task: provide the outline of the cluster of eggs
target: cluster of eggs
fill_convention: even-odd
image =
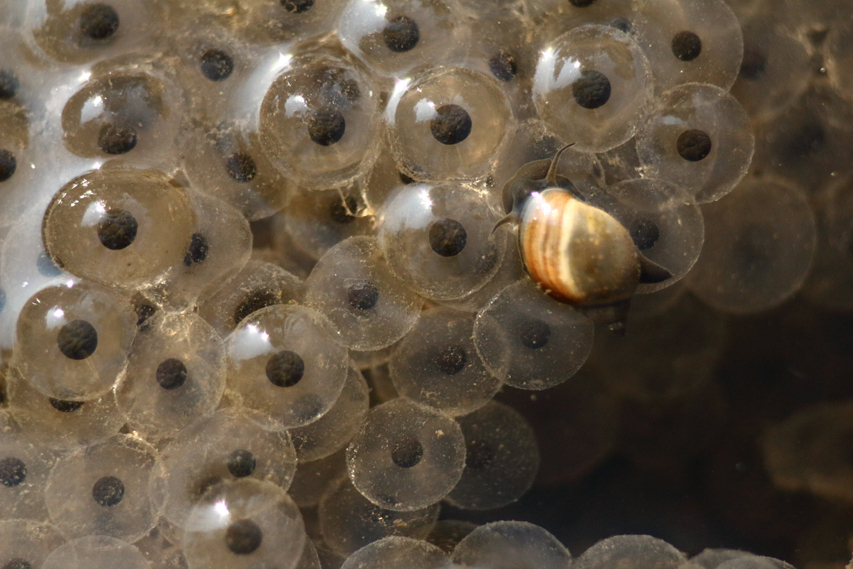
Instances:
[[[815,180],[793,160],[778,163],[779,148],[817,154],[849,134],[842,117],[851,104],[835,94],[848,80],[850,30],[842,26],[828,39],[831,79],[807,80],[816,55],[785,21],[768,27],[764,15],[784,0],[591,0],[77,0],[0,0],[0,346],[5,394],[0,424],[0,568],[88,566],[226,568],[462,566],[567,568],[569,563],[605,567],[629,557],[662,567],[786,567],[781,561],[715,549],[690,560],[661,540],[633,535],[602,541],[575,560],[551,534],[532,524],[438,521],[442,503],[464,510],[489,510],[510,504],[530,489],[540,465],[539,445],[526,417],[493,397],[505,387],[540,392],[574,377],[591,354],[596,319],[621,330],[633,293],[638,332],[691,364],[657,378],[657,385],[618,385],[636,395],[693,385],[713,358],[702,345],[688,356],[678,353],[695,335],[719,345],[722,323],[691,313],[686,290],[720,312],[752,313],[778,305],[803,288],[816,305],[850,309],[850,224],[843,214],[848,163],[832,162],[833,176]],[[604,330],[595,338],[602,356],[590,362],[609,377],[657,375],[661,364]],[[817,121],[792,123],[808,96],[835,105]],[[828,19],[815,5],[807,24]]]

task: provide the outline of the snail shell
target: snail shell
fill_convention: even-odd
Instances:
[[[522,258],[531,276],[551,296],[561,301],[578,306],[609,304],[630,298],[640,281],[641,273],[640,255],[628,232],[623,225],[605,211],[579,201],[569,192],[557,187],[530,195],[523,208],[519,220],[519,244]]]

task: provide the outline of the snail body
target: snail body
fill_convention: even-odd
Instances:
[[[608,212],[585,201],[571,182],[556,175],[556,164],[566,147],[556,154],[553,160],[532,162],[522,167],[504,188],[504,205],[508,215],[495,228],[510,221],[518,224],[518,244],[525,269],[546,293],[557,300],[579,308],[594,320],[603,321],[614,331],[623,333],[630,301],[639,283],[660,282],[672,277],[670,272],[644,257],[633,241],[627,229]],[[548,172],[541,178],[545,167]]]

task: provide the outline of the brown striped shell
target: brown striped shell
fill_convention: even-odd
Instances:
[[[532,278],[552,297],[575,306],[600,306],[625,300],[631,297],[640,281],[641,273],[640,255],[627,230],[607,212],[578,200],[568,191],[558,188],[551,188],[533,194],[526,200],[519,217],[519,244],[522,258]]]

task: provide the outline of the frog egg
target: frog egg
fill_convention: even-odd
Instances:
[[[261,102],[259,122],[261,142],[271,162],[289,179],[303,187],[319,190],[343,186],[353,181],[366,172],[375,160],[379,145],[380,124],[379,115],[379,92],[368,75],[342,59],[319,54],[293,57],[273,80]]]
[[[483,177],[489,174],[506,139],[514,127],[512,112],[497,80],[478,71],[461,67],[442,66],[410,79],[397,81],[385,112],[391,148],[401,172],[416,180],[467,180]]]
[[[192,184],[202,192],[225,201],[238,210],[250,221],[267,218],[287,205],[296,189],[293,183],[280,174],[265,152],[259,137],[256,133],[242,129],[233,121],[225,121],[212,126],[204,122],[194,127],[181,147],[185,157],[184,164]]]
[[[445,499],[452,505],[463,509],[486,510],[501,507],[516,501],[530,489],[538,472],[539,464],[539,452],[534,432],[523,416],[509,406],[492,401],[480,409],[457,419],[465,437],[466,447],[465,469],[459,482]]]
[[[451,491],[461,476],[465,458],[465,444],[461,429],[454,420],[443,414],[400,398],[373,408],[347,450],[347,461],[349,473],[355,487],[369,500],[380,507],[398,511],[413,511],[440,501]]]
[[[474,315],[443,308],[436,308],[425,311],[415,327],[403,340],[392,355],[390,362],[390,373],[396,389],[399,394],[416,402],[439,410],[452,416],[464,415],[481,407],[491,400],[501,386],[500,381],[489,374],[476,352],[472,336]]]
[[[198,419],[211,413],[218,404],[225,387],[224,345],[216,331],[201,318],[193,314],[165,314],[155,318],[147,329],[136,336],[129,354],[127,371],[116,387],[115,396],[119,406],[126,414],[131,424],[143,433],[165,436],[173,434]]]
[[[335,489],[324,497],[320,503],[319,512],[321,531],[325,543],[340,555],[347,557],[364,546],[390,536],[399,536],[422,539],[428,535],[437,522],[440,508],[439,503],[411,511],[395,511],[384,509],[368,501],[352,484],[348,477],[340,481]]]
[[[644,6],[638,10],[638,21],[634,29],[638,42],[644,49],[654,74],[656,90],[660,93],[680,84],[691,83],[713,84],[727,91],[734,83],[741,65],[743,50],[743,39],[740,24],[725,0],[669,0]]]
[[[47,512],[45,504],[44,493],[47,478],[56,460],[56,455],[45,446],[28,438],[4,413],[0,418],[3,429],[0,433],[0,511],[3,519],[11,519],[15,518],[41,520],[47,519]]]
[[[493,191],[497,197],[502,197],[503,189],[507,182],[514,177],[521,168],[533,162],[543,161],[535,166],[530,164],[529,179],[545,179],[550,163],[557,152],[563,148],[566,144],[547,131],[542,121],[538,119],[531,119],[521,124],[502,152],[493,174],[494,185]],[[598,193],[605,184],[605,175],[603,167],[595,154],[581,150],[574,146],[561,153],[557,168],[557,175],[566,179],[583,195],[592,195]]]
[[[246,410],[224,409],[185,428],[162,449],[162,461],[166,477],[161,481],[152,479],[152,484],[162,483],[164,499],[163,517],[179,529],[184,528],[190,511],[205,493],[225,482],[249,477],[273,483],[284,489],[289,488],[296,466],[296,454],[288,434],[275,423],[263,415]]]
[[[493,235],[492,230],[499,217],[486,194],[472,186],[453,183],[435,185],[415,184],[400,188],[388,201],[379,214],[379,240],[392,271],[410,288],[426,298],[436,300],[449,300],[461,298],[484,286],[497,272],[503,258],[505,241]]]
[[[335,330],[325,317],[311,309],[295,305],[268,307],[250,315],[226,339],[228,386],[240,399],[244,406],[268,414],[284,428],[303,426],[315,421],[328,411],[339,397],[347,376],[347,351],[337,343]]]
[[[531,523],[516,521],[502,521],[485,524],[477,528],[459,542],[452,555],[453,564],[462,567],[488,567],[496,569],[567,569],[573,562],[568,550],[551,534],[544,529]]]
[[[369,405],[369,388],[360,371],[350,362],[346,381],[338,398],[325,414],[315,421],[307,425],[290,429],[289,432],[293,441],[300,462],[315,461],[331,455],[346,446],[360,427],[368,411]]]
[[[853,144],[853,130],[849,126],[853,117],[853,106],[837,92],[824,84],[819,83],[811,85],[800,99],[776,115],[756,124],[756,143],[754,163],[764,172],[783,177],[797,184],[810,194],[817,193],[853,171],[853,164],[845,150]]]
[[[116,567],[123,569],[150,569],[150,564],[137,548],[126,542],[112,537],[100,535],[90,535],[68,542],[54,550],[41,565],[41,569],[112,569]]]
[[[368,66],[373,73],[387,77],[401,77],[409,70],[425,61],[443,61],[453,48],[461,23],[454,4],[440,0],[387,0],[378,5],[371,0],[348,0],[337,22],[336,30],[344,47]]]
[[[760,312],[782,303],[799,290],[808,272],[816,245],[816,232],[814,215],[802,191],[793,186],[771,180],[747,179],[726,199],[703,208],[707,230],[703,251],[686,281],[690,290],[704,302],[723,312],[740,314]]]
[[[161,468],[154,448],[134,436],[117,435],[103,443],[77,451],[61,459],[52,470],[45,491],[45,498],[51,520],[64,535],[73,538],[96,534],[105,535],[132,542],[144,536],[156,525],[159,514],[149,490],[149,476]]]
[[[336,487],[340,481],[347,478],[345,455],[345,450],[340,450],[324,458],[308,462],[300,461],[289,489],[289,493],[300,508],[305,508],[317,506],[322,498]]]
[[[698,565],[703,569],[715,569],[728,561],[751,555],[745,551],[717,548],[707,549],[689,559],[690,565]]]
[[[364,202],[356,189],[349,188],[344,190],[317,191],[309,192],[303,191],[296,194],[288,206],[281,214],[284,237],[291,241],[290,248],[295,248],[314,260],[319,259],[332,247],[350,237],[373,234],[375,219],[369,215]]]
[[[125,368],[129,349],[135,332],[136,315],[127,301],[106,289],[69,280],[67,284],[47,288],[35,294],[24,307],[18,320],[15,360],[24,379],[44,394],[57,399],[83,401],[101,396],[111,389]]]
[[[704,241],[704,223],[701,211],[691,196],[678,187],[663,181],[645,178],[626,181],[607,188],[607,193],[618,201],[618,206],[610,213],[627,228],[639,251],[649,259],[664,267],[672,274],[671,278],[656,284],[639,284],[636,293],[645,294],[664,289],[676,283],[688,273],[698,258]]]
[[[0,520],[0,567],[11,569],[40,569],[43,563],[50,553],[65,542],[58,532],[49,524],[21,519]]]
[[[752,18],[743,24],[744,50],[743,58],[737,80],[730,91],[752,117],[769,118],[788,106],[801,96],[808,86],[811,68],[811,62],[805,45],[782,30],[774,21],[761,18]]]
[[[675,548],[664,541],[647,535],[619,535],[600,541],[588,549],[574,561],[573,566],[579,569],[598,569],[626,563],[633,565],[658,569],[674,569],[687,562],[685,556]]]
[[[371,237],[352,237],[340,243],[328,251],[319,261],[306,281],[306,304],[326,316],[340,332],[340,341],[348,348],[366,351],[384,348],[402,338],[417,322],[423,302],[419,296],[404,286],[389,270],[376,239]]]
[[[288,569],[293,569],[299,560],[306,538],[302,517],[296,505],[283,489],[271,483],[250,479],[243,479],[228,483],[206,495],[192,510],[187,521],[183,543],[184,551],[189,569],[231,569],[272,566]]]
[[[541,24],[543,37],[547,42],[568,30],[584,25],[594,24],[608,26],[627,33],[634,33],[638,19],[639,7],[637,0],[610,0],[603,2],[594,0],[590,1],[540,0],[534,1],[528,0],[527,11]]]
[[[258,33],[256,41],[277,43],[308,39],[323,34],[334,27],[334,22],[345,4],[345,0],[263,0],[252,3],[248,17],[249,29],[260,29],[263,33]]]
[[[143,156],[147,165],[162,162],[165,166],[170,158],[169,153],[177,136],[184,101],[173,77],[162,64],[143,59],[105,64],[102,72],[95,68],[90,72],[90,77],[65,103],[61,114],[62,135],[65,148],[77,156],[106,159],[121,155],[134,159]]]
[[[145,293],[156,299],[160,305],[175,310],[185,310],[191,308],[199,297],[209,297],[221,284],[236,275],[248,262],[252,251],[252,235],[248,221],[238,211],[223,201],[210,196],[193,192],[190,196],[196,218],[190,244],[181,261],[167,272],[161,282]]]
[[[249,260],[240,272],[229,280],[211,296],[202,299],[199,304],[198,312],[223,338],[233,331],[245,318],[262,308],[301,300],[303,295],[303,284],[301,280],[287,271],[273,264],[254,260]]]
[[[451,554],[460,541],[479,526],[474,523],[465,521],[449,519],[445,519],[439,521],[426,539],[426,541],[436,546],[447,554]]]
[[[574,375],[586,360],[592,347],[594,328],[592,322],[570,307],[555,301],[547,296],[527,277],[505,289],[480,311],[474,325],[474,345],[487,370],[505,384],[521,389],[536,390],[548,389],[565,381]]]
[[[186,190],[165,175],[157,171],[105,166],[72,180],[56,193],[44,217],[43,232],[45,247],[58,265],[75,275],[108,285],[126,288],[134,288],[150,284],[183,259],[190,246],[194,216]]]
[[[449,560],[445,552],[433,545],[422,540],[396,536],[390,536],[365,546],[352,554],[342,565],[340,569],[443,569],[449,566]]]
[[[534,76],[533,99],[540,117],[554,134],[562,140],[575,142],[579,150],[603,152],[621,145],[635,134],[646,114],[653,93],[653,80],[649,62],[636,42],[626,34],[614,28],[603,26],[589,25],[576,28],[560,36],[541,53]]]
[[[802,291],[805,298],[812,304],[825,310],[836,311],[845,311],[853,308],[853,253],[853,226],[850,214],[853,203],[853,194],[850,190],[853,178],[843,178],[816,197],[815,201],[818,225],[818,243],[814,261]]]
[[[754,140],[748,116],[736,99],[720,88],[711,85],[687,84],[675,88],[661,95],[647,122],[637,136],[637,149],[645,176],[664,180],[682,188],[695,196],[697,203],[705,203],[717,200],[732,190],[745,175],[752,159]]]
[[[85,401],[67,401],[49,397],[32,387],[17,374],[7,377],[8,411],[29,437],[46,446],[63,450],[74,450],[100,442],[116,434],[125,422],[126,416],[117,406],[113,394],[109,392],[98,398]]]
[[[145,537],[137,541],[133,544],[150,563],[150,569],[181,569],[186,568],[186,563],[181,548],[171,543],[159,528],[155,528]]]
[[[63,63],[83,63],[121,54],[152,45],[155,34],[165,15],[161,3],[138,0],[75,0],[59,4],[46,0],[29,1],[29,9],[25,22],[25,41],[52,60]]]

